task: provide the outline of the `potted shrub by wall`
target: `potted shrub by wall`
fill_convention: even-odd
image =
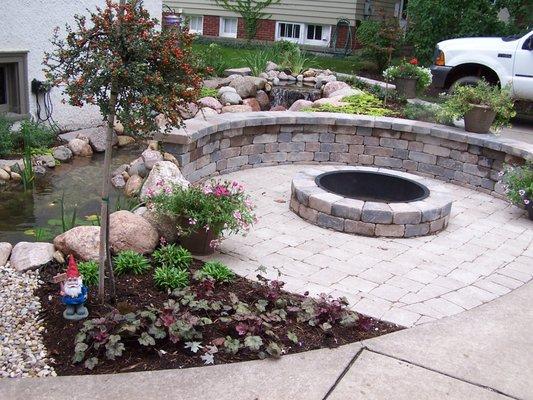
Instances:
[[[193,186],[185,188],[178,185],[174,186],[161,188],[158,194],[153,195],[148,202],[148,207],[159,215],[168,217],[176,221],[182,246],[197,255],[203,255],[212,254],[220,244],[224,235],[240,233],[246,233],[256,220],[255,215],[253,211],[254,207],[249,197],[238,182],[220,181],[212,180],[201,186]]]
[[[533,220],[533,162],[529,161],[525,165],[517,167],[509,166],[502,172],[500,174],[502,178],[501,182],[505,188],[506,194],[510,201],[521,208],[525,208],[528,213],[529,219]]]
[[[510,119],[515,116],[514,105],[509,87],[500,88],[496,86],[491,85],[485,81],[481,81],[476,84],[469,86],[460,86],[455,89],[454,93],[449,96],[443,105],[439,114],[439,120],[447,123],[459,118],[464,118],[466,132],[481,133],[489,133],[490,129],[498,130],[505,126],[509,125]]]
[[[408,99],[416,97],[417,93],[421,93],[432,83],[432,75],[429,69],[418,66],[418,60],[414,58],[408,61],[404,60],[398,65],[387,68],[383,73],[384,78],[389,82],[393,82],[396,87],[396,91],[403,97]]]

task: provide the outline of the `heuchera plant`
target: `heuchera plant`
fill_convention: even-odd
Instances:
[[[249,196],[245,194],[243,186],[235,181],[226,181],[210,180],[202,186],[193,186],[186,188],[177,185],[170,187],[163,188],[157,193],[149,193],[148,208],[159,214],[169,217],[177,221],[179,225],[180,234],[186,235],[202,229],[211,230],[217,238],[221,239],[223,234],[234,234],[242,232],[246,233],[256,221],[256,217],[254,213],[254,206]],[[218,240],[212,244],[214,248],[219,244]]]

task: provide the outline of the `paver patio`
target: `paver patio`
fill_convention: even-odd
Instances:
[[[355,311],[405,326],[417,325],[462,312],[493,300],[530,281],[533,276],[533,223],[525,218],[522,211],[504,201],[485,194],[451,184],[438,182],[454,199],[449,227],[438,235],[408,239],[369,238],[331,231],[313,225],[301,219],[289,210],[290,187],[293,176],[307,167],[303,165],[286,165],[239,171],[225,176],[243,183],[252,196],[258,207],[259,222],[246,237],[232,237],[222,243],[221,253],[214,256],[226,263],[240,275],[254,278],[258,273],[257,269],[262,266],[267,267],[266,277],[284,280],[289,291],[314,295],[325,293],[335,296],[346,296]],[[313,167],[328,170],[327,165]]]

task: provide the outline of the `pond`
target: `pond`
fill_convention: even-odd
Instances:
[[[100,197],[104,154],[96,154],[91,157],[76,157],[69,162],[63,163],[52,170],[48,170],[46,176],[37,176],[34,191],[24,192],[20,186],[14,187],[9,186],[0,188],[0,242],[9,242],[13,244],[22,241],[51,241],[55,235],[62,233],[64,219],[66,224],[70,226],[74,213],[76,217],[75,225],[88,224],[98,224],[97,215],[100,209]],[[129,163],[139,156],[142,151],[140,146],[134,145],[114,151],[112,165],[113,169],[125,163]],[[119,190],[112,188],[111,193],[111,212],[121,208],[127,208],[132,205],[132,201],[124,197]]]

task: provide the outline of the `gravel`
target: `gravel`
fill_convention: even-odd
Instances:
[[[41,332],[45,329],[39,319],[39,314],[41,307],[39,300],[32,292],[41,284],[38,271],[32,271],[21,273],[10,267],[8,262],[6,266],[0,267],[0,377],[36,377],[55,376],[56,374],[49,364],[52,360],[47,357],[46,349],[42,341]]]

